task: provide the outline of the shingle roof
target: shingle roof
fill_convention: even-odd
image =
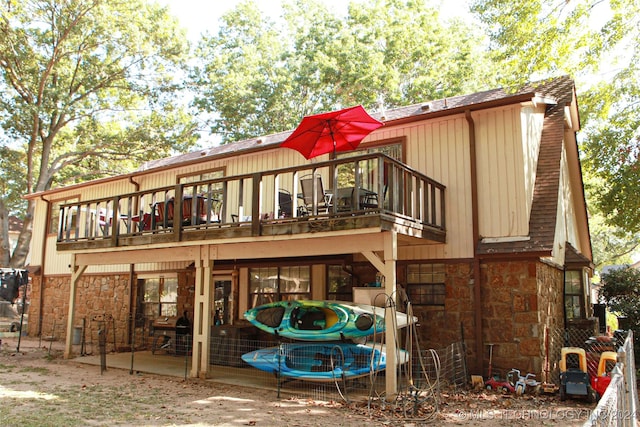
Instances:
[[[570,243],[566,241],[565,248],[566,246],[565,255],[565,265],[571,265],[588,266],[594,268],[593,263],[587,257],[582,254]]]
[[[429,118],[449,114],[454,114],[467,109],[481,109],[496,105],[530,100],[535,97],[544,98],[553,103],[567,104],[571,102],[573,94],[573,80],[567,76],[560,77],[530,84],[518,89],[508,90],[502,88],[453,97],[370,113],[374,117],[388,125],[398,124],[407,121],[423,120]],[[294,130],[248,139],[175,156],[163,159],[150,161],[143,164],[139,171],[178,165],[183,163],[219,157],[224,157],[235,154],[272,148],[286,139]]]

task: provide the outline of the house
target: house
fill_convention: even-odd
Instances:
[[[537,373],[544,382],[545,330],[592,316],[588,292],[592,272],[590,239],[576,135],[580,125],[574,83],[569,77],[560,77],[512,91],[497,89],[373,113],[385,125],[368,135],[356,151],[306,160],[296,151],[279,147],[290,132],[269,135],[146,163],[137,172],[29,195],[36,203],[31,262],[41,268],[33,281],[31,314],[30,335],[49,330],[52,322],[66,325],[67,356],[72,355],[71,335],[79,319],[107,313],[118,330],[129,337],[133,329],[161,317],[177,316],[187,311],[194,324],[192,376],[207,377],[213,316],[231,327],[247,327],[242,315],[247,309],[268,301],[304,298],[352,300],[354,292],[379,281],[387,298],[401,308],[408,299],[420,323],[419,333],[423,348],[440,348],[464,338],[470,372],[481,374],[488,361],[487,342],[501,345],[492,362]],[[387,373],[387,389],[394,390],[395,374]]]

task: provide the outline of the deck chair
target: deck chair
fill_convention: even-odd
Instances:
[[[278,201],[279,207],[278,218],[291,218],[293,215],[293,201],[291,193],[285,189],[280,189],[278,193]]]
[[[153,205],[154,209],[155,221],[155,225],[165,228],[172,227],[173,225],[173,219],[174,207],[173,198],[166,201],[161,201],[157,202]]]
[[[190,196],[183,198],[182,225],[197,225],[206,223],[207,219],[206,201],[203,196],[195,196],[195,206],[196,210],[194,215],[193,208],[194,202],[194,198]]]
[[[313,188],[314,178],[311,175],[301,178],[300,182],[302,189],[304,203],[307,211],[313,214],[321,213],[329,213],[329,210],[332,205],[332,194],[324,192],[323,184],[321,176],[315,176],[316,182],[316,194],[313,193]]]

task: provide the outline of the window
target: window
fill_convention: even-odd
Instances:
[[[565,311],[567,320],[572,319],[580,319],[584,318],[584,295],[582,283],[582,272],[579,270],[567,270],[565,273],[564,294],[565,292]]]
[[[195,192],[200,194],[213,193],[218,199],[222,191],[222,183],[218,183],[206,185],[193,186],[187,184],[194,184],[198,182],[210,180],[224,177],[224,170],[213,170],[215,171],[201,172],[191,175],[182,176],[178,178],[178,182],[185,185],[183,189],[185,195],[191,195]]]
[[[272,302],[279,301],[310,299],[310,266],[293,266],[291,267],[276,267],[254,268],[249,270],[250,279],[249,290],[249,308]]]
[[[141,311],[146,318],[169,317],[177,316],[177,308],[178,282],[177,277],[159,277],[157,278],[146,278],[139,281],[141,307]]]
[[[403,147],[401,143],[376,146],[364,149],[355,150],[341,153],[337,155],[338,159],[343,159],[373,153],[381,153],[397,160],[402,161],[402,149]],[[377,181],[377,159],[373,159],[361,162],[359,165],[360,171],[360,182],[363,188],[371,189],[374,188]],[[346,187],[353,186],[355,182],[353,164],[343,164],[338,167],[338,187]]]
[[[48,234],[57,234],[59,230],[60,220],[60,209],[61,205],[68,203],[78,202],[80,198],[76,197],[58,200],[51,203],[50,208],[50,217],[48,225]],[[77,209],[70,220],[72,221],[71,225],[75,226],[77,214]]]
[[[412,264],[407,266],[407,291],[410,302],[414,305],[444,306],[446,293],[445,286],[445,271],[444,264]]]
[[[341,265],[329,265],[327,271],[328,276],[327,281],[328,286],[327,293],[327,299],[339,301],[350,301],[353,299],[352,276],[343,269]]]
[[[215,171],[200,172],[195,174],[183,176],[179,177],[179,183],[185,184],[198,182],[199,181],[203,181],[213,179],[220,178],[224,176],[224,170],[213,170]]]

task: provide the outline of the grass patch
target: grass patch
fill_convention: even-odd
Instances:
[[[45,376],[49,374],[50,372],[51,371],[47,368],[39,367],[23,367],[17,372],[24,373],[34,373]]]

